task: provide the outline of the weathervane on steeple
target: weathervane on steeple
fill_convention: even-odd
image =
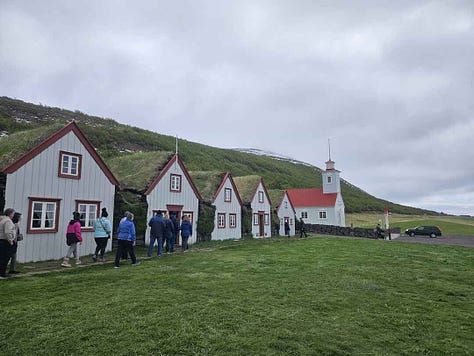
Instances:
[[[178,137],[176,134],[175,141],[175,148],[176,146],[175,151],[176,151],[176,155],[178,155]]]
[[[328,138],[328,149],[329,157],[329,161],[331,161],[331,149],[330,142],[330,138]]]

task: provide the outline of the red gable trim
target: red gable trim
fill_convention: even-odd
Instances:
[[[269,203],[269,204],[271,208],[271,201],[268,192],[264,183],[263,177],[260,177],[260,179],[259,183],[260,183],[261,183],[265,194]],[[259,184],[258,185],[257,183],[254,194],[252,196],[251,202],[254,199],[256,194],[257,194],[258,190],[258,188]]]
[[[337,193],[324,194],[322,188],[308,188],[304,189],[290,189],[286,191],[291,202],[294,207],[334,207],[336,201]]]
[[[198,190],[190,176],[188,172],[178,154],[175,154],[165,166],[161,171],[159,175],[154,179],[147,189],[144,194],[149,195],[171,167],[176,161],[178,163],[186,178],[190,184],[195,194],[197,199],[201,202],[202,198]]]
[[[214,195],[212,200],[211,203],[214,203],[215,200],[223,188],[225,183],[227,179],[229,179],[236,195],[240,206],[244,205],[243,204],[239,193],[234,182],[230,173],[231,172],[227,172],[222,181],[219,187]]]
[[[290,204],[292,210],[295,215],[296,212],[293,205],[291,200],[288,195],[287,191],[284,191],[284,192],[280,200],[277,210],[278,213],[280,209],[283,201],[286,195],[288,198],[288,200]]]
[[[83,133],[75,122],[72,121],[34,148],[26,153],[19,159],[3,169],[2,173],[11,174],[56,142],[70,132],[73,131],[77,137],[107,177],[112,184],[118,186],[119,182],[118,181]]]

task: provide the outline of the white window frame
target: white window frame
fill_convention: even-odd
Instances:
[[[98,213],[100,210],[100,202],[98,201],[76,200],[76,211],[81,214],[80,223],[81,221],[81,226],[83,231],[93,231],[94,227],[94,222],[98,217]]]
[[[59,164],[59,169],[58,176],[63,178],[67,178],[78,179],[81,177],[82,155],[64,151],[60,151]]]
[[[327,211],[319,211],[318,216],[319,214],[319,219],[327,219]]]
[[[264,216],[264,225],[269,225],[270,223],[270,221],[269,214],[265,213]]]
[[[264,203],[264,192],[262,191],[258,191],[258,202],[260,203]]]
[[[327,182],[328,184],[332,184],[332,177],[333,176],[329,175],[327,177]]]
[[[237,214],[235,213],[229,213],[229,227],[232,228],[236,228],[237,224],[236,225],[237,219]]]
[[[301,214],[301,218],[306,219],[308,218],[308,212],[306,211],[302,211]]]
[[[253,224],[254,226],[258,226],[259,224],[259,215],[258,213],[254,213],[253,216]]]
[[[32,234],[36,233],[57,232],[58,230],[58,222],[60,207],[60,199],[40,198],[30,197],[29,202],[28,221],[27,232]],[[40,225],[38,226],[33,226],[33,221],[39,221]]]
[[[224,191],[224,201],[227,202],[231,202],[232,200],[232,189],[230,188],[225,188]]]
[[[170,191],[175,192],[181,192],[182,180],[182,176],[177,174],[170,174]]]
[[[224,213],[218,213],[217,216],[218,228],[220,228],[221,229],[226,227],[226,214]]]

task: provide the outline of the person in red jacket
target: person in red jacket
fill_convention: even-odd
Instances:
[[[76,260],[76,265],[81,264],[77,251],[77,245],[82,244],[83,238],[82,238],[80,218],[82,216],[77,212],[73,212],[73,219],[69,223],[67,227],[67,234],[74,234],[76,238],[76,241],[71,243],[69,247],[68,251],[61,265],[61,266],[66,267],[71,267],[71,264],[69,262],[69,258],[72,254]]]

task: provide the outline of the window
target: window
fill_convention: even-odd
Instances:
[[[269,225],[269,219],[270,221],[269,217],[269,214],[264,214],[264,223],[265,225]]]
[[[81,201],[77,200],[76,203],[76,210],[81,214],[80,221],[81,225],[84,231],[89,231],[93,230],[95,220],[98,216],[98,212],[100,207],[100,202],[94,201]]]
[[[82,156],[78,154],[71,153],[63,151],[60,151],[59,164],[59,170],[58,175],[59,177],[68,178],[79,179],[81,175],[81,166]]]
[[[225,213],[218,213],[218,228],[225,228]]]
[[[292,226],[293,224],[293,220],[291,217],[289,220],[290,225]]]
[[[227,202],[231,202],[232,192],[233,191],[229,188],[225,188],[224,193],[224,201]]]
[[[301,214],[301,218],[305,218],[304,219],[308,218],[308,216],[307,211],[302,211]]]
[[[229,216],[229,227],[232,228],[236,228],[237,214],[233,213],[230,213]]]
[[[332,177],[333,176],[329,175],[327,177],[327,183],[330,184],[332,183]]]
[[[28,224],[27,229],[27,233],[34,233],[57,232],[58,230],[59,205],[60,201],[59,199],[32,198],[29,198]]]
[[[179,192],[181,192],[181,175],[171,174],[170,177],[170,191]]]
[[[287,209],[288,209],[288,202],[286,201],[284,201],[284,208]]]
[[[322,219],[326,219],[327,217],[327,212],[325,211],[320,211],[319,214],[319,218]]]
[[[259,225],[259,217],[258,213],[254,213],[253,216],[253,225]]]
[[[263,203],[264,201],[264,192],[262,191],[258,191],[258,201],[259,203]]]

